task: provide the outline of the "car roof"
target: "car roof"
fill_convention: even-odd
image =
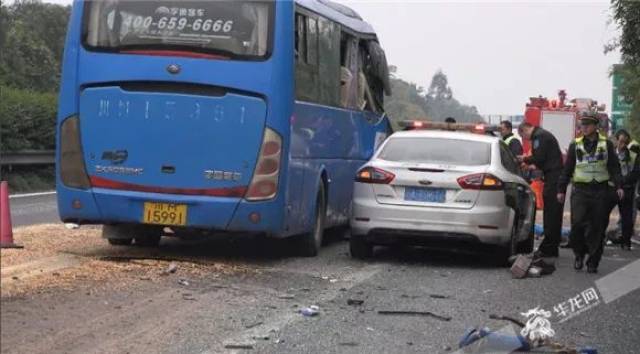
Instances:
[[[409,131],[402,131],[392,134],[390,138],[435,138],[457,140],[464,140],[481,142],[492,143],[500,140],[498,137],[482,134],[467,132],[437,130],[413,130]]]

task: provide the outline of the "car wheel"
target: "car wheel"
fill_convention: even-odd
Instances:
[[[500,247],[498,259],[496,259],[498,265],[508,266],[510,257],[517,254],[517,228],[516,226],[517,220],[512,227],[510,238],[508,243]]]
[[[130,227],[122,225],[104,225],[102,229],[102,237],[106,239],[110,245],[127,246],[132,244],[133,239],[133,235]]]
[[[322,245],[324,229],[326,209],[325,190],[324,185],[321,181],[318,190],[315,209],[315,218],[312,232],[302,235],[301,240],[301,255],[307,257],[313,257],[317,256]]]
[[[364,259],[369,258],[373,256],[373,245],[366,241],[365,237],[361,235],[351,235],[350,242],[350,252],[352,257],[358,259]]]

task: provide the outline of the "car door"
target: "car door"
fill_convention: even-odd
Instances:
[[[505,181],[505,193],[506,203],[509,207],[513,208],[516,213],[517,221],[517,237],[519,241],[525,240],[529,236],[535,222],[535,195],[526,181],[522,176],[520,168],[516,158],[505,143],[501,141],[499,144],[500,148],[501,163],[503,168],[510,174],[508,181]]]

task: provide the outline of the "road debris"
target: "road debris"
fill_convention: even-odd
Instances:
[[[359,306],[364,304],[364,300],[358,299],[351,299],[351,298],[347,300],[347,305],[354,306]]]
[[[499,320],[504,320],[509,321],[521,327],[525,327],[525,324],[522,322],[518,320],[508,316],[498,315],[494,314],[490,314],[489,317],[490,319]]]
[[[250,350],[254,349],[254,346],[251,344],[247,344],[239,343],[237,344],[233,343],[231,344],[227,344],[225,345],[225,349],[241,349]]]
[[[521,279],[526,277],[528,270],[530,267],[532,262],[532,258],[527,255],[519,255],[513,264],[511,268],[512,277],[517,279]]]
[[[487,289],[483,291],[483,294],[488,294],[493,292],[493,290],[489,289]]]
[[[459,348],[464,348],[473,345],[476,352],[512,352],[517,350],[520,351],[529,351],[531,347],[527,339],[520,335],[503,332],[489,330],[488,326],[483,328],[472,328],[467,330],[463,335],[459,342]]]
[[[452,317],[450,317],[439,315],[429,311],[396,311],[384,310],[380,310],[377,314],[384,315],[397,315],[420,316],[424,316],[431,317],[444,321],[450,321]]]
[[[78,224],[70,223],[65,223],[64,225],[66,229],[74,230],[79,228],[80,226]]]
[[[198,300],[193,297],[193,294],[189,293],[183,293],[182,296],[183,300],[196,301]]]
[[[433,294],[428,295],[432,298],[441,299],[448,299],[451,297],[447,295]]]
[[[270,340],[270,336],[268,335],[256,335],[258,336],[253,336],[253,339],[256,340],[262,340],[266,341]]]
[[[528,277],[537,278],[541,277],[542,269],[539,267],[535,266],[531,266],[528,271],[527,275]]]
[[[250,323],[246,325],[245,326],[246,329],[250,329],[261,325],[265,323],[261,321],[259,321],[257,322]]]
[[[295,298],[295,295],[293,294],[283,294],[276,296],[280,299],[291,300]]]
[[[300,312],[303,316],[308,317],[313,317],[318,315],[319,313],[319,307],[315,305],[311,305],[313,306],[306,307],[300,310]]]
[[[341,343],[337,343],[341,346],[345,346],[354,347],[360,345],[356,342],[339,342]]]
[[[161,274],[162,275],[167,275],[172,274],[177,272],[178,266],[175,262],[171,262],[167,267]]]
[[[189,281],[188,281],[184,279],[179,279],[178,282],[178,284],[184,286],[188,286],[190,285]]]

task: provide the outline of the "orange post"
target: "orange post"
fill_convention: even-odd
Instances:
[[[22,248],[22,246],[15,244],[13,240],[13,236],[11,220],[9,200],[8,185],[6,181],[1,181],[0,184],[0,248]]]

